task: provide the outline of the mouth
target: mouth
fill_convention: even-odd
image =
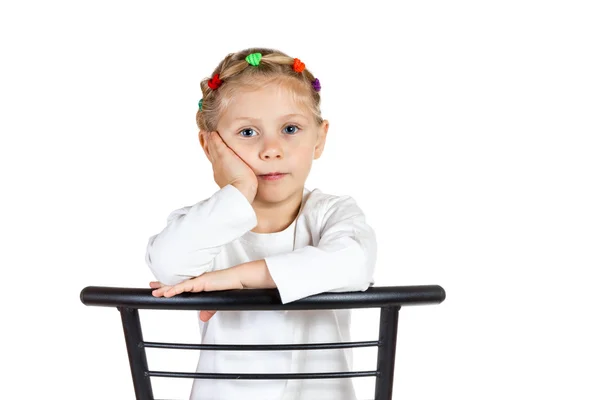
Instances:
[[[258,177],[264,180],[272,181],[281,179],[287,175],[287,173],[277,172],[273,172],[275,173],[270,173],[266,174],[258,175]]]

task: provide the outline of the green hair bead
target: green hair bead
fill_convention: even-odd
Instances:
[[[198,103],[199,110],[202,111],[203,99],[200,99]]]
[[[260,53],[251,53],[253,54],[249,54],[246,58],[246,60],[249,64],[254,66],[258,66],[261,60],[262,56],[262,54]]]

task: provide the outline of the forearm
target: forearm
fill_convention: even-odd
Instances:
[[[323,246],[319,247],[307,246],[290,253],[276,255],[266,258],[272,278],[277,284],[283,304],[316,294],[334,291],[362,291],[367,289],[373,279],[373,273],[375,261],[375,249],[369,245],[365,246],[349,238],[343,238],[336,242],[337,246]]]
[[[220,270],[207,272],[196,277],[179,283],[174,285],[166,285],[160,282],[151,282],[150,286],[155,289],[152,294],[157,297],[165,296],[170,297],[185,292],[203,292],[218,291],[240,289],[256,289],[277,288],[266,266],[265,260],[258,260],[241,264],[228,268]]]
[[[248,289],[271,288],[275,288],[277,287],[267,267],[265,260],[260,260],[244,263],[231,268],[236,269],[237,275],[243,287]]]
[[[290,253],[279,254],[264,257],[272,278],[276,284],[283,303],[291,302],[318,293],[337,291],[365,291],[373,281],[373,276],[377,252],[375,231],[367,224],[363,213],[351,198],[341,198],[326,214],[324,227],[318,245],[301,247]]]
[[[230,242],[256,226],[256,216],[252,208],[242,193],[234,187],[228,187],[220,190],[208,199],[191,206],[174,211],[169,217],[167,226],[158,234],[151,237],[148,242],[146,254],[146,262],[157,279],[163,283],[171,285],[204,273],[211,270],[211,263],[221,250],[222,245]]]

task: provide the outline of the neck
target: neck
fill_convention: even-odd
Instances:
[[[296,192],[286,198],[277,202],[267,202],[257,199],[251,204],[257,216],[257,226],[251,231],[257,233],[274,233],[283,231],[292,223],[299,213],[303,194],[303,188]]]

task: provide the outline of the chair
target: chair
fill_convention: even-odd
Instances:
[[[198,293],[184,293],[171,298],[153,297],[150,289],[87,286],[81,291],[80,298],[84,305],[116,307],[120,311],[135,393],[137,400],[154,400],[150,377],[180,377],[198,379],[316,379],[362,377],[372,376],[376,377],[375,390],[375,400],[392,400],[392,394],[399,309],[403,306],[442,303],[445,298],[445,289],[436,285],[423,286],[372,287],[363,292],[323,293],[283,305],[276,289],[248,289]],[[379,336],[378,340],[357,342],[335,343],[261,345],[213,345],[145,342],[143,338],[138,309],[187,310],[295,310],[354,309],[358,308],[380,308]],[[356,347],[378,347],[376,371],[368,371],[291,374],[229,374],[150,371],[148,367],[145,348],[212,350],[299,350],[352,348]]]

